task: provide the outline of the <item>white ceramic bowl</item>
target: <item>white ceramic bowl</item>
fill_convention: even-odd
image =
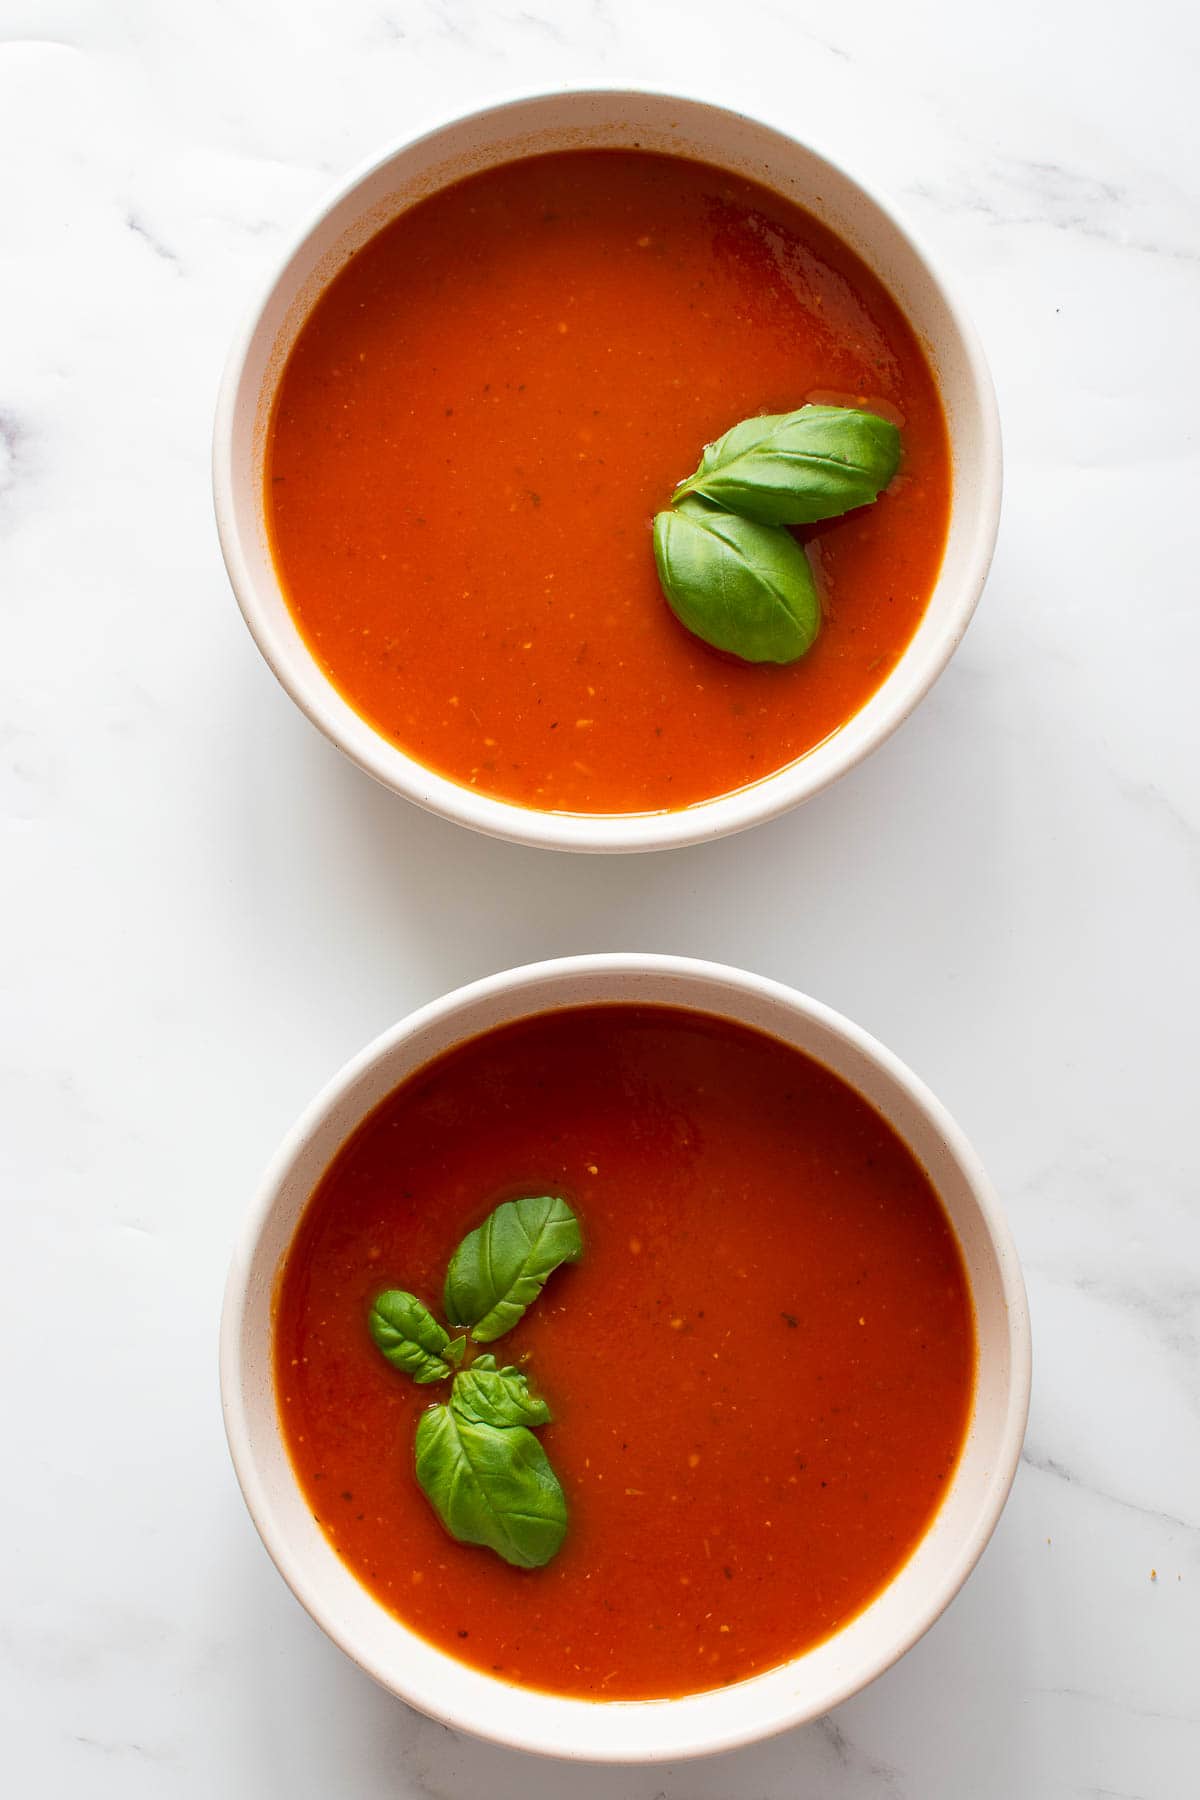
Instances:
[[[602,955],[533,965],[480,981],[421,1009],[368,1046],[320,1094],[282,1145],[252,1209],[230,1270],[221,1330],[221,1382],[228,1440],[245,1499],[269,1553],[297,1597],[333,1640],[386,1688],[443,1723],[513,1747],[564,1757],[623,1762],[673,1760],[741,1746],[822,1714],[879,1676],[921,1636],[953,1598],[985,1547],[1008,1495],[1024,1435],[1030,1384],[1030,1337],[1023,1282],[1010,1235],[984,1171],[942,1106],[896,1058],[856,1026],[813,1000],[767,980],[722,966],[662,956]],[[454,1044],[521,1017],[570,1005],[606,1002],[662,1003],[723,1015],[792,1043],[843,1077],[884,1115],[925,1166],[950,1217],[965,1259],[975,1310],[979,1355],[975,1398],[965,1449],[934,1524],[897,1576],[867,1609],[829,1640],[796,1660],[736,1685],[677,1700],[590,1703],[518,1688],[461,1664],[415,1635],[382,1608],[341,1562],[316,1524],[294,1476],[279,1428],[271,1361],[272,1302],[278,1273],[306,1202],[334,1155],[370,1110],[407,1076]]]
[[[247,623],[270,667],[307,716],[360,767],[408,799],[477,830],[515,841],[563,849],[625,851],[676,846],[721,836],[779,814],[823,789],[870,753],[905,719],[942,671],[969,623],[990,563],[998,524],[1002,475],[999,427],[991,380],[975,333],[925,254],[891,209],[840,168],[778,129],[713,105],[644,91],[613,90],[555,93],[517,100],[452,121],[389,150],[350,177],[291,250],[231,353],[219,399],[214,438],[214,490],[219,533],[228,573]],[[348,255],[406,207],[466,174],[531,153],[564,148],[637,146],[699,158],[767,185],[812,212],[858,252],[903,307],[935,370],[947,417],[952,449],[954,491],[948,544],[939,580],[917,633],[883,686],[845,726],[798,761],[737,792],[675,812],[597,815],[540,812],[479,794],[428,769],[385,740],[343,699],[313,659],[286,606],[271,561],[263,512],[263,459],[271,402],[281,367],[314,301]]]

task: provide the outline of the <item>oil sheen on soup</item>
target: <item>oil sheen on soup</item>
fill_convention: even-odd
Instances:
[[[324,1533],[355,1575],[401,1621],[455,1657],[512,1682],[587,1699],[638,1699],[688,1694],[745,1678],[798,1655],[849,1622],[897,1572],[930,1524],[958,1461],[971,1404],[975,1364],[974,1316],[958,1244],[925,1171],[875,1110],[830,1071],[774,1039],[702,1014],[655,1007],[610,1006],[555,1011],[465,1043],[423,1070],[384,1101],[343,1147],[312,1197],[285,1262],[276,1302],[276,1389],[295,1474]],[[415,1480],[412,1445],[417,1420],[440,1390],[416,1387],[379,1357],[366,1328],[370,1303],[383,1287],[402,1286],[439,1310],[444,1269],[459,1240],[505,1198],[560,1193],[579,1214],[583,1259],[557,1272],[519,1326],[494,1347],[504,1361],[526,1365],[555,1418],[539,1435],[566,1492],[570,1522],[563,1548],[543,1569],[519,1570],[446,1534]]]
[[[292,612],[314,656],[347,700],[380,734],[427,766],[476,791],[536,809],[604,813],[675,809],[746,786],[801,757],[845,723],[883,683],[914,634],[937,578],[947,532],[951,479],[947,431],[934,378],[904,314],[866,266],[814,218],[771,192],[696,161],[629,151],[579,151],[510,162],[435,193],[389,224],[350,259],[317,301],[289,356],[275,396],[265,473],[267,517],[277,569]],[[747,666],[688,636],[661,598],[651,546],[651,522],[710,441],[748,415],[789,411],[811,400],[873,407],[902,426],[902,470],[878,503],[801,533],[815,561],[824,625],[814,649],[790,667]]]

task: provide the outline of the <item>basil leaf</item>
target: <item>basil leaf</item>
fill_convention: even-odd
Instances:
[[[465,1346],[463,1339],[451,1344],[447,1333],[424,1305],[412,1294],[402,1290],[388,1290],[376,1297],[367,1322],[375,1344],[390,1363],[410,1375],[417,1384],[422,1385],[442,1380],[452,1373],[451,1365],[460,1362]]]
[[[831,518],[873,501],[896,474],[901,454],[900,432],[894,424],[871,412],[833,406],[809,405],[790,413],[744,420],[705,449],[698,471],[678,488],[673,500],[697,493],[738,514],[767,525],[804,524]]]
[[[742,518],[692,496],[654,520],[654,551],[661,585],[672,610],[687,629],[707,643],[751,662],[791,663],[806,653],[817,636],[822,618],[813,572],[803,549],[787,530]]]
[[[570,1206],[559,1197],[537,1197],[507,1202],[497,1207],[481,1227],[467,1235],[453,1256],[445,1282],[445,1310],[453,1324],[470,1327],[471,1336],[479,1342],[491,1342],[512,1329],[537,1297],[550,1274],[563,1262],[578,1260],[583,1248],[579,1224]]]
[[[567,1528],[567,1511],[564,1493],[538,1439],[525,1427],[498,1427],[461,1418],[450,1405],[437,1405],[424,1412],[417,1427],[415,1453],[417,1479],[449,1534],[460,1542],[485,1546],[516,1567],[533,1568],[546,1564],[559,1549]]]
[[[526,1376],[514,1366],[497,1369],[494,1356],[480,1355],[470,1367],[456,1374],[449,1404],[459,1417],[475,1423],[504,1427],[517,1426],[536,1427],[551,1422],[552,1414],[546,1402],[530,1392]]]

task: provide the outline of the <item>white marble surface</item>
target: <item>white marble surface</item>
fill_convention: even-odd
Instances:
[[[1191,0],[1117,8],[1023,0],[981,10],[951,0],[649,4],[643,0],[234,0],[3,0],[0,4],[0,795],[4,820],[0,976],[0,1347],[5,1475],[0,1486],[0,1765],[5,1791],[24,1796],[557,1800],[1189,1800],[1200,1791],[1200,1210],[1197,1206],[1197,927],[1200,886],[1197,324],[1200,295],[1200,39]],[[302,1103],[344,1057],[410,1006],[480,972],[550,954],[612,946],[675,950],[733,960],[805,987],[875,1030],[932,1082],[974,1138],[1006,1198],[1027,1270],[1035,1329],[1035,1394],[1025,1462],[997,1538],[958,1603],[902,1665],[824,1723],[729,1759],[656,1771],[570,1770],[460,1740],[377,1692],[311,1626],[270,1568],[243,1510],[222,1445],[214,1334],[227,1251],[261,1164]],[[574,860],[485,842],[407,809],[342,762],[295,712],[260,662],[227,592],[210,515],[206,440],[227,336],[278,248],[337,174],[415,119],[513,87],[625,76],[770,108],[899,197],[963,288],[992,356],[1007,434],[1008,494],[995,573],[965,648],[917,718],[865,768],[800,813],[740,840],[646,860]]]

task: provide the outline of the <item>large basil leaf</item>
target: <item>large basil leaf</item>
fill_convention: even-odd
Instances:
[[[810,404],[788,414],[764,416],[743,421],[705,449],[698,471],[677,489],[674,499],[697,493],[738,514],[766,525],[806,524],[834,517],[873,501],[896,474],[901,454],[901,435],[896,425],[869,411]]]
[[[369,1315],[369,1328],[376,1346],[393,1366],[409,1374],[418,1385],[444,1380],[461,1360],[465,1345],[462,1337],[452,1343],[448,1334],[423,1304],[411,1293],[401,1290],[388,1290],[377,1296]]]
[[[787,530],[741,518],[701,499],[688,497],[670,512],[659,513],[654,522],[654,552],[665,597],[683,626],[707,643],[751,662],[790,663],[805,654],[817,636],[821,620],[820,604],[812,571],[805,552]]]
[[[537,1438],[525,1427],[502,1427],[466,1420],[447,1405],[437,1405],[424,1412],[417,1427],[415,1451],[417,1479],[449,1534],[461,1542],[486,1546],[517,1567],[532,1568],[546,1564],[559,1549],[567,1528],[567,1508],[562,1488]]]
[[[512,1365],[499,1370],[492,1355],[479,1355],[468,1369],[459,1371],[455,1378],[450,1401],[451,1407],[460,1418],[476,1423],[504,1427],[516,1426],[535,1427],[551,1422],[552,1414],[546,1401],[531,1393],[525,1374]]]
[[[578,1260],[583,1249],[579,1224],[570,1206],[559,1197],[536,1197],[507,1202],[496,1208],[481,1227],[470,1233],[457,1248],[445,1279],[445,1310],[453,1325],[470,1327],[471,1335],[479,1342],[492,1342],[514,1327],[540,1292],[550,1274],[563,1262]]]

